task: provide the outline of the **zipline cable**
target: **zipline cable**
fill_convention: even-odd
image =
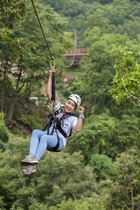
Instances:
[[[51,60],[50,63],[51,68],[54,67],[55,67],[54,61],[54,57],[52,55],[48,42],[43,29],[41,22],[36,9],[35,5],[33,0],[31,0],[32,5],[37,19],[41,30],[42,32],[42,34],[44,38],[46,44],[50,55]],[[52,96],[51,100],[54,101],[55,101],[56,96],[55,85],[55,76],[53,72],[52,77]],[[66,66],[63,67],[68,67],[68,68],[72,66],[74,62],[75,56],[75,50],[76,50],[74,47],[74,53],[72,61],[71,61],[70,65]]]
[[[33,8],[34,8],[34,11],[35,13],[40,27],[44,38],[46,44],[51,58],[51,60],[54,60],[54,57],[53,57],[51,52],[50,49],[48,42],[43,29],[42,25],[37,12],[35,5],[33,0],[31,0]]]
[[[35,5],[33,0],[31,0],[32,5],[36,16],[40,27],[44,38],[46,44],[51,58],[51,61],[54,61],[55,58],[53,57],[51,52],[50,49],[48,42],[43,29],[41,22],[36,9]],[[75,53],[76,49],[74,49],[74,54],[72,60],[71,60],[69,65],[65,65],[59,64],[62,66],[68,68],[72,66],[74,62],[75,58]]]

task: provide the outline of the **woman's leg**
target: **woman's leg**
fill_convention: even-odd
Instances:
[[[37,148],[38,148],[41,136],[45,134],[45,132],[40,130],[36,130],[38,129],[34,130],[33,131],[31,135],[30,142],[30,146],[29,155],[31,155],[36,156]]]
[[[43,155],[47,149],[48,148],[52,148],[56,146],[58,141],[58,137],[54,135],[49,135],[45,134],[41,136],[40,140],[36,153],[35,158],[38,160],[40,160]],[[63,140],[60,138],[59,137],[60,141],[60,142],[58,150],[62,150],[64,148],[63,144]]]
[[[30,142],[30,146],[29,155],[27,155],[22,161],[21,159],[21,164],[25,165],[32,164],[37,164],[38,162],[39,161],[35,158],[37,149],[40,141],[41,136],[44,134],[45,134],[45,132],[40,130],[33,130],[32,134],[31,135]]]

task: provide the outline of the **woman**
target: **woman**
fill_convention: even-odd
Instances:
[[[83,122],[84,117],[83,112],[84,114],[84,108],[80,106],[81,102],[81,98],[76,94],[71,94],[68,98],[65,103],[65,104],[62,109],[62,105],[59,102],[55,101],[55,106],[53,112],[54,114],[50,122],[51,122],[47,130],[48,131],[34,130],[33,130],[30,141],[30,145],[29,154],[21,162],[21,164],[26,165],[28,166],[21,171],[25,174],[30,174],[36,171],[36,165],[41,158],[44,154],[46,150],[55,151],[59,151],[63,150],[66,145],[66,138],[71,135],[71,131],[75,132],[79,132],[81,130]],[[56,70],[52,68],[49,72],[48,86],[47,91],[47,96],[51,103],[52,93],[52,89],[51,91],[52,83],[52,75],[55,71]],[[78,107],[79,112],[79,116],[78,118],[74,116],[74,112]]]

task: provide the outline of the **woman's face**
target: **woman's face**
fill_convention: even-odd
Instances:
[[[68,99],[65,104],[65,112],[69,113],[74,112],[74,111],[76,108],[76,104],[73,100],[69,99]]]

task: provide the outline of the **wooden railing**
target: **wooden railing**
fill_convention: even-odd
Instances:
[[[87,49],[72,49],[71,51],[63,55],[66,57],[73,56],[83,56],[87,55]]]

